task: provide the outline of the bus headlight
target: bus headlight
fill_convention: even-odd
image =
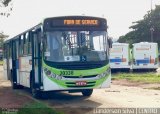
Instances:
[[[63,77],[58,75],[55,77],[59,80],[63,79],[61,78]]]
[[[109,67],[106,71],[101,74],[97,75],[98,78],[102,78],[106,76],[108,74],[110,74],[111,70],[110,72],[110,68]]]
[[[55,79],[60,80],[62,79],[62,76],[52,73],[52,71],[46,68],[44,68],[44,71],[47,76]]]
[[[56,74],[52,74],[52,78],[56,78]]]
[[[103,78],[103,73],[96,76],[99,78]]]
[[[50,70],[49,70],[47,71],[46,72],[47,77],[48,76],[52,76],[52,74]]]

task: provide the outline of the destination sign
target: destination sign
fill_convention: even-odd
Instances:
[[[101,18],[92,17],[78,16],[70,16],[66,17],[62,17],[50,18],[45,19],[43,23],[44,23],[44,30],[106,30],[107,28],[107,23],[105,19]]]
[[[99,24],[98,20],[92,19],[89,20],[89,19],[84,20],[86,19],[80,20],[66,19],[68,20],[64,20],[64,25],[98,25]]]

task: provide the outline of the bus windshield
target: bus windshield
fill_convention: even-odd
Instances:
[[[108,43],[107,45],[106,31],[55,31],[53,32],[46,32],[45,34],[44,51],[44,58],[46,61],[57,62],[77,62],[98,61],[103,61],[109,58],[107,56],[107,49]]]

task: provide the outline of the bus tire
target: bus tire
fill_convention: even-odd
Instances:
[[[93,89],[84,89],[86,90],[82,90],[82,95],[85,96],[91,96],[93,92]]]
[[[41,98],[41,92],[40,91],[35,89],[33,81],[33,78],[31,78],[30,89],[32,96],[37,99]]]
[[[11,83],[12,89],[18,89],[17,85],[18,84],[14,83],[13,78],[13,73],[11,69],[11,73],[9,74],[11,74],[11,78],[9,79],[11,79]]]

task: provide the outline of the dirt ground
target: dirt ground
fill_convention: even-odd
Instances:
[[[151,85],[146,84],[140,85],[138,85],[124,81],[112,81],[112,84],[110,88],[102,89],[95,89],[91,97],[84,97],[79,93],[54,93],[50,99],[46,100],[42,100],[42,101],[55,108],[56,108],[61,111],[62,110],[66,113],[64,114],[69,114],[73,113],[80,114],[84,113],[85,114],[92,114],[94,113],[94,109],[92,108],[157,108],[159,107],[160,109],[160,92],[159,90],[155,90],[147,89],[145,88],[151,87],[160,86],[159,84]]]
[[[155,90],[149,89],[147,88],[156,87],[160,87],[160,84],[143,84],[131,83],[125,80],[120,80],[122,81],[112,81],[111,86],[110,88],[102,89],[95,89],[91,97],[84,97],[79,93],[56,92],[55,92],[51,94],[48,94],[48,99],[40,100],[43,102],[56,109],[61,111],[62,110],[67,114],[74,113],[72,112],[79,114],[83,113],[86,114],[92,114],[93,112],[93,108],[119,108],[123,107],[128,108],[155,108],[159,107],[160,109],[160,90]],[[1,69],[0,70],[0,107],[11,107],[11,108],[15,107],[19,107],[27,103],[32,101],[31,96],[26,90],[12,90],[10,86],[11,86],[9,81],[6,81],[2,79],[3,73]]]
[[[135,83],[137,82],[132,82],[128,81],[125,79],[121,80],[113,80],[112,83],[114,85],[118,85],[132,87],[138,87],[143,89],[147,89],[160,88],[160,84],[156,83],[157,84],[142,83],[139,82]]]
[[[0,66],[0,108],[19,108],[27,103],[34,101],[30,98],[24,95],[20,95],[20,94],[15,91],[17,90],[12,90],[10,81],[4,80],[3,77],[3,73],[2,66]]]

